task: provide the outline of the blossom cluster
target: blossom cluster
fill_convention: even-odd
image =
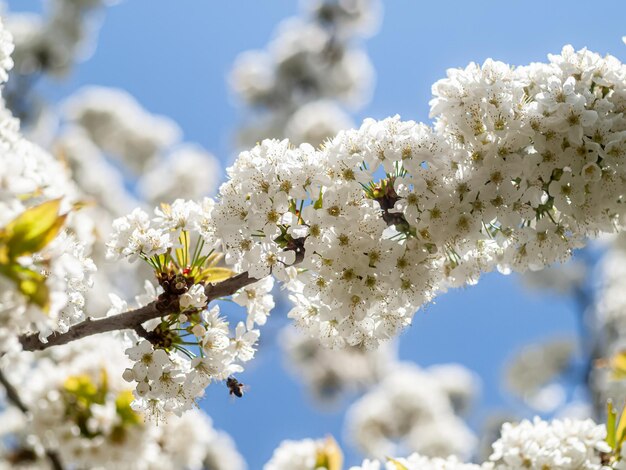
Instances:
[[[21,356],[21,364],[11,375],[11,380],[22,390],[22,398],[30,412],[30,419],[9,406],[0,417],[4,425],[0,437],[7,432],[13,436],[13,444],[0,452],[0,469],[5,461],[16,465],[39,464],[46,469],[45,449],[54,449],[62,463],[70,468],[132,469],[153,470],[165,467],[175,469],[198,470],[206,468],[243,470],[245,465],[229,437],[213,428],[210,419],[197,410],[191,411],[181,418],[172,417],[158,426],[145,421],[142,415],[131,408],[132,394],[128,384],[119,377],[119,370],[131,364],[123,352],[125,341],[117,336],[108,335],[96,338],[86,338],[61,349],[39,354],[35,357]]]
[[[347,433],[360,450],[368,455],[381,458],[387,455],[395,455],[402,449],[416,452],[428,457],[445,457],[452,455],[465,459],[472,455],[477,439],[458,414],[465,410],[474,397],[477,387],[477,379],[466,369],[461,366],[452,364],[435,366],[424,370],[412,365],[400,363],[385,376],[380,383],[369,391],[349,408],[347,416]]]
[[[146,340],[141,340],[134,346],[126,350],[126,354],[133,361],[133,365],[125,370],[123,377],[130,382],[136,382],[134,408],[147,414],[149,418],[159,421],[165,419],[168,413],[175,413],[179,415],[195,406],[198,399],[203,396],[205,388],[213,381],[226,381],[232,374],[244,371],[241,364],[254,358],[255,346],[259,336],[258,330],[247,330],[243,322],[238,323],[234,333],[230,332],[228,323],[219,314],[219,306],[208,311],[204,311],[191,317],[181,318],[182,314],[159,325]],[[182,345],[190,345],[200,347],[196,356]]]
[[[507,423],[502,427],[501,436],[493,445],[493,450],[488,460],[481,464],[464,463],[456,457],[429,457],[416,453],[404,458],[395,458],[387,457],[384,461],[376,460],[365,460],[361,465],[350,467],[350,470],[538,470],[554,469],[563,470],[606,470],[623,468],[623,461],[609,463],[612,450],[605,440],[606,432],[604,426],[598,425],[590,420],[581,421],[565,419],[548,422],[536,418],[532,421],[525,420],[517,424]],[[311,439],[297,442],[285,441],[275,452],[273,459],[266,465],[265,470],[280,470],[290,468],[301,470],[316,470],[315,447]],[[276,460],[278,455],[286,462],[298,462],[296,467],[269,465]],[[329,466],[324,468],[342,468]]]
[[[493,444],[493,452],[490,458],[496,470],[523,468],[557,468],[565,470],[570,469],[597,469],[602,467],[602,453],[611,453],[611,449],[604,440],[606,436],[606,430],[604,426],[595,424],[592,420],[555,420],[548,422],[536,418],[532,421],[525,420],[518,424],[505,423],[502,428],[502,437]]]
[[[239,99],[251,108],[253,120],[239,132],[239,139],[245,146],[265,138],[288,138],[295,143],[306,142],[316,146],[343,129],[352,128],[352,121],[342,106],[359,107],[367,100],[372,87],[374,72],[366,53],[357,40],[372,33],[377,29],[382,4],[377,0],[306,0],[303,14],[282,22],[266,50],[244,52],[236,60],[230,78],[231,86]]]
[[[192,407],[212,380],[227,380],[233,374],[243,371],[241,364],[253,358],[259,331],[253,327],[264,323],[274,303],[270,293],[274,282],[270,279],[264,279],[245,287],[232,300],[247,308],[247,322],[238,322],[233,332],[229,324],[219,313],[219,305],[207,310],[208,298],[204,289],[211,283],[227,279],[231,274],[230,270],[218,265],[221,257],[214,250],[217,244],[212,223],[213,200],[207,198],[200,204],[180,199],[155,209],[155,217],[151,218],[139,208],[128,216],[116,219],[112,236],[108,245],[110,258],[143,259],[154,270],[160,288],[145,300],[157,298],[157,307],[162,313],[161,318],[143,326],[142,338],[125,352],[134,364],[124,372],[124,378],[130,382],[136,382],[134,407],[159,420],[167,411],[179,414]],[[128,306],[118,298],[112,314],[124,312]]]
[[[107,245],[107,257],[112,260],[127,258],[132,262],[140,258],[147,260],[155,258],[154,265],[158,267],[158,257],[169,252],[174,245],[182,246],[182,240],[190,240],[195,234],[196,239],[192,241],[203,250],[206,246],[206,251],[212,252],[216,245],[212,225],[205,223],[210,220],[214,206],[213,201],[207,198],[200,204],[190,201],[179,199],[169,206],[165,204],[155,210],[155,217],[151,219],[148,213],[140,208],[135,208],[129,215],[118,218],[113,222],[113,230]],[[185,268],[192,260],[182,260]]]
[[[431,127],[394,117],[382,121],[366,120],[359,130],[341,132],[318,151],[305,144],[293,149],[287,142],[267,140],[241,155],[228,171],[229,179],[220,189],[219,201],[213,212],[217,237],[222,240],[227,262],[257,278],[271,273],[286,283],[296,304],[289,316],[328,346],[361,345],[373,347],[409,323],[416,310],[446,288],[476,283],[481,273],[497,268],[503,272],[537,269],[566,258],[589,237],[618,229],[622,225],[623,169],[626,123],[623,117],[626,68],[617,59],[583,50],[576,52],[569,45],[547,63],[515,68],[492,60],[449,71],[448,77],[434,84],[431,111],[436,123]]]
[[[50,155],[21,136],[18,119],[13,118],[3,103],[0,110],[0,258],[0,354],[18,347],[15,335],[36,331],[43,339],[55,331],[66,331],[70,325],[83,318],[84,295],[90,285],[95,266],[89,256],[89,249],[77,235],[79,223],[72,212],[79,195],[63,166]],[[13,46],[10,34],[0,24],[0,75],[4,80],[13,63],[10,56]],[[84,228],[88,230],[91,224],[87,223]]]

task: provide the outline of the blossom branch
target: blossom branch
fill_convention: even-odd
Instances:
[[[0,384],[5,388],[7,400],[17,408],[24,414],[29,414],[29,410],[25,403],[23,402],[16,389],[9,381],[2,371],[0,369]],[[56,452],[46,449],[46,455],[51,465],[54,470],[63,470],[63,466]]]
[[[37,351],[64,344],[89,336],[106,332],[129,329],[137,331],[141,325],[147,321],[167,315],[157,300],[150,303],[140,308],[102,319],[94,320],[88,319],[71,327],[67,332],[48,337],[46,342],[41,341],[37,333],[20,336],[20,342],[23,349],[29,351]],[[208,303],[213,300],[233,294],[243,287],[258,281],[244,272],[219,283],[215,284],[209,284],[204,288]]]

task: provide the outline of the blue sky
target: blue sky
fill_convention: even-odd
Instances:
[[[227,162],[233,157],[232,138],[242,115],[224,80],[238,52],[266,45],[278,21],[297,12],[295,0],[240,0],[236,1],[184,0],[128,0],[106,11],[97,50],[91,60],[79,66],[66,81],[45,85],[52,100],[58,100],[82,86],[91,84],[124,88],[135,96],[149,111],[169,116],[180,124],[188,141],[196,141]],[[558,53],[563,45],[571,44],[626,59],[626,48],[620,39],[626,32],[626,2],[616,0],[599,3],[563,1],[448,1],[428,2],[397,0],[387,2],[381,32],[366,43],[377,73],[377,83],[372,102],[355,118],[401,115],[407,119],[427,121],[431,84],[445,75],[445,70],[490,57],[514,64],[545,60],[547,53]],[[545,295],[530,295],[513,276],[486,275],[478,285],[443,295],[415,317],[414,324],[400,338],[400,357],[425,365],[453,361],[460,362],[480,374],[484,390],[472,416],[472,424],[479,424],[494,409],[506,409],[517,404],[501,389],[500,380],[504,360],[520,347],[538,339],[575,334],[576,319],[567,300]],[[201,407],[211,415],[217,427],[230,432],[252,469],[260,469],[283,438],[320,437],[329,433],[342,440],[343,407],[330,413],[316,409],[301,387],[285,372],[273,335],[268,332],[258,357],[241,379],[250,384],[250,391],[242,400],[230,400],[223,386],[211,386]],[[39,2],[34,0],[9,0],[10,9],[36,8]],[[271,328],[283,323],[284,312],[274,311]],[[360,457],[345,444],[349,464],[357,463]]]

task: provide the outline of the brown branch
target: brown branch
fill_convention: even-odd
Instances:
[[[16,389],[8,380],[2,371],[0,369],[0,384],[5,388],[7,400],[16,407],[23,413],[27,415],[29,414],[28,408],[22,400]],[[53,469],[54,470],[63,470],[63,466],[57,453],[51,450],[46,449],[45,452],[48,459]]]
[[[46,449],[46,455],[51,464],[53,470],[64,470],[63,466],[57,453],[51,450]]]
[[[28,409],[24,403],[21,399],[17,391],[14,386],[10,383],[2,371],[0,369],[0,383],[4,388],[6,392],[6,396],[8,401],[16,407],[23,413],[26,414],[28,413]]]
[[[116,315],[96,320],[88,319],[73,326],[66,333],[56,333],[48,337],[46,342],[40,341],[38,333],[20,336],[20,342],[24,350],[31,351],[43,350],[53,346],[62,345],[89,336],[106,332],[129,329],[141,331],[140,326],[147,321],[167,315],[169,313],[158,307],[158,300],[143,307]],[[213,300],[231,295],[243,287],[258,281],[258,279],[252,278],[245,272],[232,277],[216,284],[208,284],[205,288],[205,293],[208,299],[207,303]]]

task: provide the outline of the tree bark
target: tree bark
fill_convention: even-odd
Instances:
[[[37,333],[20,336],[20,343],[25,351],[37,351],[64,344],[92,335],[113,331],[129,329],[136,330],[147,321],[178,312],[165,312],[157,308],[157,300],[142,307],[116,315],[96,320],[89,319],[74,325],[66,333],[55,333],[42,341]],[[207,303],[218,298],[232,295],[240,289],[259,280],[249,276],[246,271],[216,284],[208,284],[205,288],[205,293],[208,299]]]

